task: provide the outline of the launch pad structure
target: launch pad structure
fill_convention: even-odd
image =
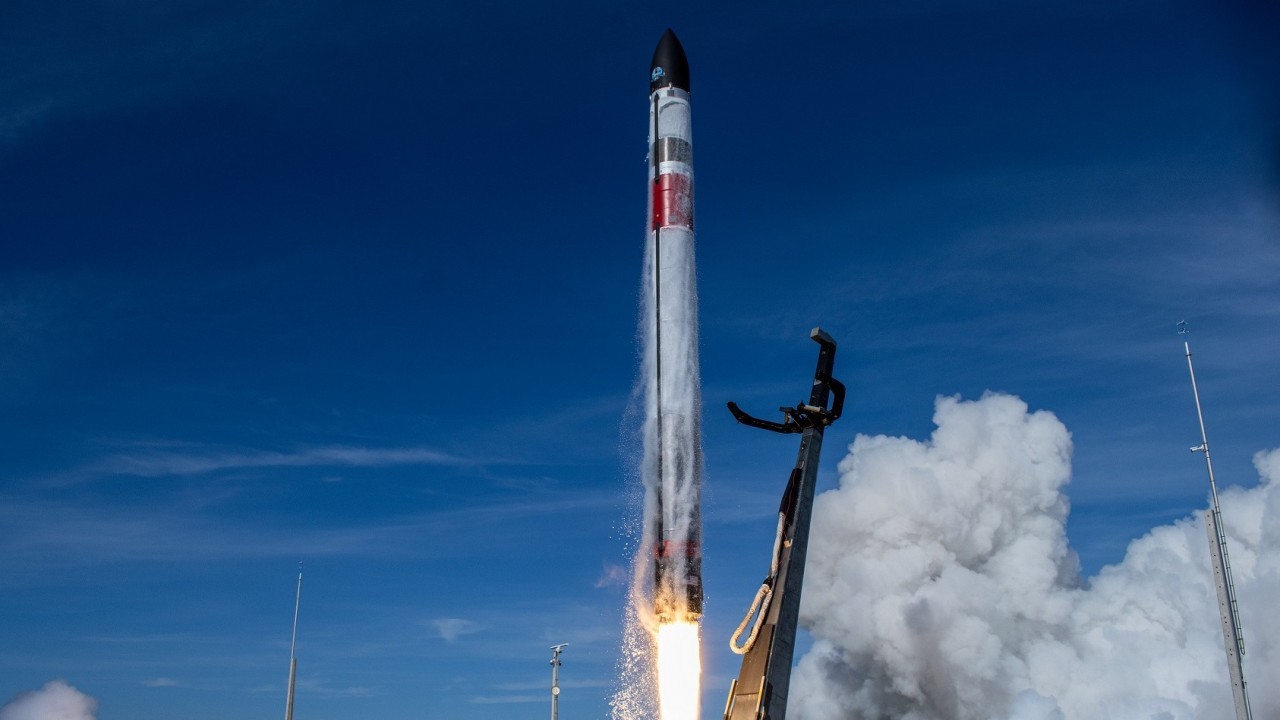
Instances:
[[[773,422],[750,416],[731,401],[727,407],[741,424],[782,434],[801,434],[800,450],[779,507],[778,525],[769,572],[730,644],[733,651],[744,656],[739,674],[730,687],[723,720],[785,720],[786,709],[818,467],[824,430],[842,415],[846,387],[832,376],[837,343],[820,328],[814,328],[809,335],[820,347],[809,400],[792,407],[782,407],[783,422]],[[738,642],[748,625],[753,625],[745,643]]]

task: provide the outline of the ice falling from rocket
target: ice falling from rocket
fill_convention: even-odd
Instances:
[[[694,252],[693,174],[689,66],[682,45],[671,30],[667,30],[656,48],[650,68],[649,137],[649,223],[645,257],[643,314],[645,415],[643,475],[646,492],[645,517],[653,554],[653,609],[657,654],[658,703],[662,720],[697,720],[700,690],[699,619],[702,613],[700,493],[703,463],[701,450],[696,278]]]

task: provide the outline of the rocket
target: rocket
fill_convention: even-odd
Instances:
[[[698,619],[702,613],[700,488],[703,468],[700,434],[700,384],[698,359],[696,278],[694,256],[693,169],[689,63],[677,36],[668,28],[656,47],[650,68],[649,127],[649,165],[650,191],[646,274],[645,344],[646,388],[645,472],[650,490],[654,571],[654,609],[659,622]]]

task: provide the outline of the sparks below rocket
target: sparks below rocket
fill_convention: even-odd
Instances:
[[[695,620],[702,614],[700,487],[703,463],[700,436],[700,387],[697,339],[697,305],[694,251],[693,174],[689,64],[680,42],[671,30],[667,30],[656,48],[650,68],[649,170],[651,183],[646,276],[646,399],[645,470],[651,490],[654,551],[654,604],[658,621]]]

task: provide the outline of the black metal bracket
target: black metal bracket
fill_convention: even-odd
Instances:
[[[756,428],[784,434],[799,433],[811,428],[824,428],[835,422],[842,414],[846,391],[845,385],[831,376],[836,345],[830,336],[819,328],[814,328],[810,337],[822,346],[820,352],[809,403],[802,402],[793,407],[779,407],[784,416],[781,423],[764,420],[748,414],[732,401],[727,403],[728,408],[738,422]],[[825,407],[829,397],[831,401],[830,407]]]

